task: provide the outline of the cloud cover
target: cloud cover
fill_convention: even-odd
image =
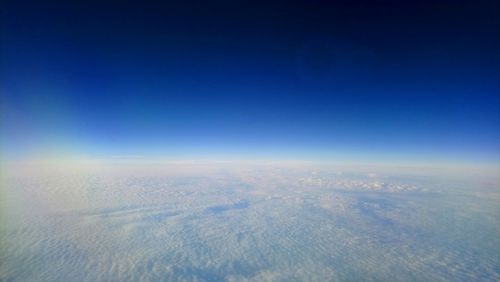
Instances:
[[[441,178],[434,176],[383,171],[370,176],[363,170],[343,170],[306,165],[193,163],[175,163],[164,165],[123,165],[67,167],[11,171],[5,174],[2,204],[4,214],[0,235],[0,279],[18,281],[139,281],[171,280],[188,281],[214,281],[367,280],[500,280],[498,196],[498,183],[483,179]]]

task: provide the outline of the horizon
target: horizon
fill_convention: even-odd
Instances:
[[[499,0],[434,0],[430,1],[372,0],[341,0],[259,1],[255,0],[79,1],[1,0],[0,5],[0,282],[76,281],[228,281],[500,281],[500,15]]]

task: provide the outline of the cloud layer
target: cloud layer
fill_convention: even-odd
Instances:
[[[271,164],[256,165],[178,164],[154,165],[64,168],[18,171],[6,174],[2,203],[4,214],[0,235],[0,280],[27,281],[49,280],[54,281],[154,281],[159,280],[214,281],[367,280],[500,280],[498,197],[487,197],[483,195],[498,195],[498,184],[434,177],[319,168],[299,165],[290,166]]]

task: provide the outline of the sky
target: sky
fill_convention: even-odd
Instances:
[[[0,159],[64,158],[68,156],[86,158],[136,157],[177,159],[224,158],[255,159],[305,159],[332,160],[500,164],[500,22],[498,1],[265,1],[42,1],[6,1],[0,3]]]

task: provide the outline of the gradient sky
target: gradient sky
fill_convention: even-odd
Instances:
[[[0,146],[4,158],[32,158],[68,155],[90,157],[140,156],[174,158],[271,158],[394,161],[427,161],[500,163],[500,26],[498,1],[396,1],[263,1],[165,1],[151,2],[27,1],[2,1],[0,27],[1,131]]]

